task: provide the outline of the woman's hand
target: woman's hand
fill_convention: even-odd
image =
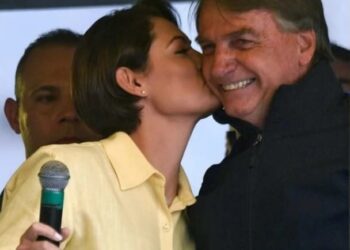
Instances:
[[[20,243],[16,250],[58,250],[59,248],[50,242],[48,241],[39,241],[37,240],[39,236],[43,236],[54,241],[62,241],[66,239],[67,238],[69,234],[69,230],[66,228],[62,228],[61,231],[61,235],[57,233],[54,229],[49,226],[42,223],[36,222],[38,223],[33,223],[24,233],[21,237],[20,239]]]

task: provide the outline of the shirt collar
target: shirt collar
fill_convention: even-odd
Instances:
[[[104,148],[114,170],[119,180],[121,190],[126,190],[137,186],[147,181],[151,176],[155,175],[159,176],[164,180],[165,180],[164,176],[151,165],[127,133],[122,132],[118,132],[101,141]],[[180,210],[187,206],[191,205],[195,202],[195,198],[191,190],[190,184],[182,167],[181,166],[179,173],[179,184],[178,193],[171,206],[171,209],[175,211]]]
[[[182,210],[187,206],[194,204],[196,200],[193,194],[191,189],[190,184],[184,171],[182,167],[181,166],[179,173],[179,178],[178,193],[174,200],[173,201],[170,207],[170,210],[174,211],[178,211]]]
[[[123,190],[129,189],[137,186],[145,182],[151,175],[159,173],[147,160],[128,134],[121,132],[117,132],[111,136],[101,141],[104,148],[114,170],[118,177],[121,188]]]

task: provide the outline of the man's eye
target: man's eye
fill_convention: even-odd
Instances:
[[[38,95],[35,99],[36,102],[43,103],[49,103],[55,100],[55,96],[51,95]]]
[[[210,44],[201,44],[201,46],[200,44],[203,55],[208,55],[212,53],[213,53],[214,49],[214,45]]]
[[[252,40],[242,39],[238,39],[232,42],[233,47],[240,49],[248,49],[252,47],[253,47],[254,43]]]

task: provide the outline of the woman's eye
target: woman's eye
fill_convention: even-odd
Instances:
[[[186,54],[190,49],[190,47],[187,47],[183,48],[179,50],[176,51],[176,54]]]

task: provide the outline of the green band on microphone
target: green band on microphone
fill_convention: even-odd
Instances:
[[[54,206],[59,208],[63,208],[64,192],[61,190],[43,189],[42,192],[42,196],[41,198],[42,202],[40,203],[47,205]]]

